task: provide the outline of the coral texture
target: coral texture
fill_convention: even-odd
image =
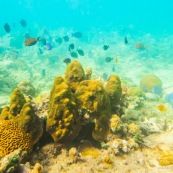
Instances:
[[[119,103],[122,93],[121,82],[120,78],[117,75],[113,74],[115,75],[111,75],[109,78],[105,87],[105,89],[109,97],[111,105],[112,110],[114,110],[116,105]]]
[[[11,98],[10,103],[10,107],[6,106],[4,108],[0,116],[0,120],[8,120],[12,121],[18,125],[18,127],[22,129],[25,133],[29,134],[30,138],[30,142],[33,146],[36,143],[41,136],[43,132],[42,125],[42,123],[39,117],[36,115],[35,114],[32,107],[29,103],[26,103],[26,101],[23,95],[17,87],[13,92]]]
[[[62,77],[58,76],[55,80],[50,95],[50,100],[48,117],[47,122],[47,130],[52,136],[55,142],[65,142],[73,140],[78,134],[79,130],[80,132],[81,126],[80,119],[78,111],[77,101],[74,94],[72,93],[70,88],[67,84]]]
[[[0,120],[0,157],[3,157],[13,151],[20,148],[27,151],[31,151],[32,150],[32,146],[30,138],[30,135],[27,133],[14,122],[9,120]]]
[[[68,84],[70,87],[73,93],[74,92],[75,92],[80,82],[85,79],[84,69],[83,68],[81,64],[81,63],[76,60],[73,61],[67,66],[65,74],[65,79]]]
[[[106,137],[109,129],[109,120],[111,115],[110,110],[110,101],[106,92],[104,88],[100,82],[95,80],[84,80],[86,81],[82,81],[78,87],[76,93],[75,93],[79,101],[80,107],[80,108],[89,112],[91,119],[93,119],[94,123],[95,123],[95,127],[92,133],[93,138],[98,141],[102,141],[105,140]]]

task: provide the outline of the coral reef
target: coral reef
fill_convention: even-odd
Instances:
[[[157,91],[158,96],[162,91],[160,91],[159,88],[162,88],[162,83],[161,79],[157,76],[153,74],[150,74],[145,76],[141,79],[140,84],[140,86],[142,90],[142,91],[147,92],[153,93],[157,92],[155,90],[159,90],[159,93],[158,91]]]
[[[67,66],[65,74],[65,79],[68,84],[70,87],[73,93],[74,92],[75,92],[80,82],[85,79],[84,69],[83,68],[81,64],[81,63],[76,60],[73,61]]]
[[[115,75],[111,75],[108,80],[106,84],[105,89],[109,97],[111,105],[112,110],[115,110],[116,106],[119,102],[122,94],[121,81],[120,79],[117,75],[113,74]]]
[[[79,113],[78,112],[78,108],[77,101],[74,94],[71,91],[69,86],[64,80],[62,77],[58,76],[55,80],[51,91],[50,96],[49,111],[47,121],[47,130],[52,136],[55,142],[65,142],[73,140],[78,134],[80,130],[81,126]]]
[[[27,103],[23,95],[17,87],[13,92],[11,96],[10,105],[10,107],[6,106],[4,108],[1,113],[0,118],[0,120],[6,120],[10,122],[10,121],[14,123],[26,133],[26,138],[29,134],[29,142],[32,147],[38,140],[41,136],[43,132],[42,125],[42,123],[40,119],[35,113],[31,104]],[[7,131],[4,130],[4,132],[2,130],[2,134],[7,132],[6,136],[8,134]],[[20,140],[19,136],[18,139]],[[11,133],[10,130],[9,133]],[[14,139],[12,138],[11,138],[12,140]],[[22,137],[21,140],[22,142]]]
[[[102,141],[105,140],[106,137],[109,129],[109,120],[111,115],[110,110],[111,110],[109,97],[108,96],[103,86],[99,81],[93,80],[84,80],[86,81],[82,81],[78,87],[75,93],[79,101],[79,108],[88,112],[90,117],[94,122],[95,123],[95,127],[92,133],[93,138],[98,141]]]
[[[36,92],[36,90],[34,86],[32,85],[31,81],[27,80],[26,80],[22,81],[22,82],[18,84],[18,87],[22,93],[26,95],[35,96]]]

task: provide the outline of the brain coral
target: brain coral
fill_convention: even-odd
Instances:
[[[111,105],[111,107],[114,111],[116,105],[119,103],[122,93],[121,82],[120,78],[116,75],[111,75],[108,80],[106,84],[105,89],[109,97]]]
[[[85,76],[83,67],[82,67],[81,63],[76,60],[73,61],[67,66],[65,74],[65,79],[68,84],[70,87],[73,93],[74,92],[75,92],[79,84],[83,79],[84,81]]]
[[[23,129],[18,126],[15,122],[8,120],[0,120],[0,157],[3,157],[13,151],[20,148],[29,152],[32,150],[32,146],[30,142],[30,138],[29,134],[25,133]]]
[[[41,120],[40,119],[35,113],[33,110],[32,106],[28,103],[26,103],[26,101],[23,95],[17,87],[13,92],[11,98],[10,103],[10,107],[6,106],[3,109],[0,116],[0,120],[10,120],[14,121],[17,125],[25,131],[25,133],[29,133],[30,135],[30,139],[32,144],[35,144],[41,136],[43,131],[42,126]]]
[[[140,86],[143,91],[146,92],[153,92],[156,87],[160,87],[161,89],[162,85],[162,80],[161,82],[160,78],[153,74],[150,74],[145,76],[141,79],[140,84]]]
[[[80,117],[78,111],[78,109],[75,96],[71,91],[70,87],[67,84],[62,77],[58,76],[55,80],[50,95],[49,109],[46,128],[48,132],[51,134],[55,142],[68,142],[74,139],[78,134],[81,128]]]
[[[75,93],[79,101],[80,107],[82,109],[87,110],[90,114],[95,124],[95,127],[92,133],[92,135],[96,141],[102,141],[106,138],[109,127],[109,121],[111,113],[110,112],[110,101],[106,92],[104,89],[104,88],[100,82],[95,80],[85,80],[81,82],[76,91],[76,93]]]

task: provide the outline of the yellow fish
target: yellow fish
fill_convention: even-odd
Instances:
[[[168,111],[167,110],[167,108],[163,105],[162,104],[157,107],[159,111],[160,110],[162,112]]]

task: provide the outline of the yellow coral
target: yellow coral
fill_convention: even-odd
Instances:
[[[17,116],[20,112],[20,111],[25,103],[26,103],[26,101],[23,95],[17,87],[16,90],[15,88],[11,96],[10,105],[10,111],[9,109],[10,113],[10,116]]]
[[[78,112],[77,101],[74,94],[71,92],[70,88],[67,84],[62,77],[58,76],[55,80],[50,95],[49,111],[48,115],[47,124],[47,130],[52,136],[54,140],[54,141],[58,142],[59,141],[63,142],[72,140],[77,136],[79,131],[80,131],[81,126],[79,113]]]
[[[110,127],[112,131],[112,132],[116,132],[118,130],[119,126],[122,122],[119,116],[118,115],[114,114],[110,120]]]
[[[133,134],[139,133],[139,129],[137,125],[134,123],[132,123],[128,125],[129,129],[129,133],[135,135]]]
[[[161,156],[158,160],[160,165],[163,166],[173,165],[173,151],[165,150],[163,152],[162,150]]]
[[[84,70],[81,64],[81,63],[76,60],[73,61],[67,66],[65,74],[65,79],[68,84],[73,92],[75,92],[80,82],[84,80],[85,78]]]
[[[11,152],[12,152],[17,149],[21,148],[22,149],[30,152],[32,148],[32,145],[30,141],[30,138],[29,134],[25,133],[23,129],[18,126],[15,122],[8,120],[0,120],[0,157],[3,157]]]
[[[107,94],[104,89],[102,85],[99,81],[91,80],[86,80],[81,82],[76,91],[76,93],[75,93],[79,101],[80,106],[79,108],[86,110],[90,112],[91,115],[92,113],[91,119],[93,119],[95,124],[95,127],[92,133],[93,138],[98,141],[104,141],[108,133],[109,127],[109,120],[111,115],[110,110],[110,101]]]
[[[21,128],[27,133],[29,133],[31,138],[30,139],[33,146],[38,140],[41,136],[43,132],[42,125],[42,124],[38,116],[36,116],[31,105],[28,103],[26,103],[26,101],[23,95],[17,87],[13,92],[11,97],[10,104],[10,108],[6,106],[4,108],[1,114],[0,119],[3,120],[11,120],[13,121]]]
[[[88,147],[84,148],[80,151],[81,155],[85,157],[86,156],[91,156],[95,158],[97,158],[99,155],[100,154],[98,149],[97,149],[93,147]]]
[[[116,105],[119,103],[122,93],[121,82],[120,78],[116,75],[111,75],[109,78],[105,87],[105,89],[109,97],[111,105],[112,110],[114,110]]]

